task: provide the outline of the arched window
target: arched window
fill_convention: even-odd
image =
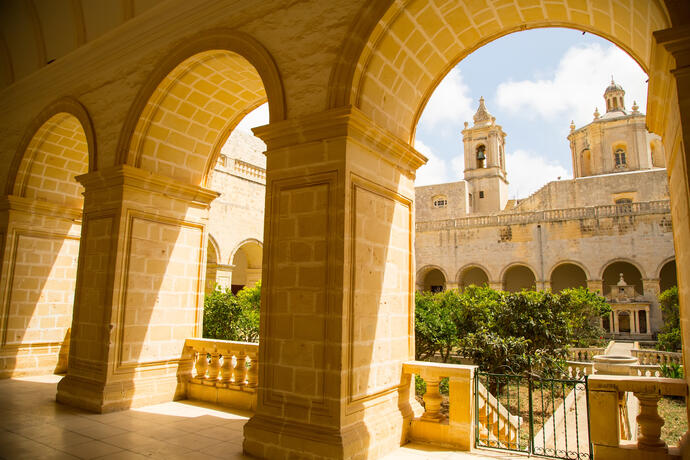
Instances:
[[[626,162],[626,154],[624,149],[620,148],[616,149],[614,154],[615,164],[616,168],[622,168],[626,167],[627,163]]]
[[[478,168],[484,168],[486,167],[486,163],[485,146],[483,145],[479,145],[476,150],[477,169]]]
[[[434,208],[443,208],[447,206],[448,202],[446,197],[444,196],[437,196],[433,198],[433,204]]]

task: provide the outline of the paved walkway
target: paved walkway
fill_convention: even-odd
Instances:
[[[633,342],[623,342],[615,341],[613,345],[606,354],[608,355],[625,356],[631,356],[631,351],[633,348]]]
[[[250,459],[242,454],[242,429],[250,414],[238,411],[224,410],[209,404],[187,401],[172,402],[107,414],[93,414],[55,403],[56,384],[62,377],[50,375],[46,376],[18,379],[0,380],[0,458],[9,460],[26,459],[146,459],[168,459],[207,460],[216,458],[231,459]],[[421,445],[409,444],[389,454],[386,460],[407,460],[440,459],[468,460],[523,458],[490,451],[458,452]]]

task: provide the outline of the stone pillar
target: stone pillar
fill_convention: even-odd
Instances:
[[[66,371],[69,329],[71,325],[81,226],[82,209],[68,208],[53,203],[15,196],[0,197],[0,305],[0,312],[5,312],[5,320],[0,321],[0,378],[26,375],[49,374]]]
[[[184,382],[178,381],[178,375],[191,366],[191,360],[182,356],[185,339],[201,334],[201,307],[203,303],[207,236],[205,227],[210,203],[218,194],[200,187],[184,184],[129,166],[119,166],[77,177],[85,188],[84,218],[76,289],[68,372],[58,386],[57,401],[97,412],[120,410],[134,406],[172,400],[184,394]]]
[[[587,289],[592,292],[597,292],[601,295],[603,295],[603,289],[602,280],[592,279],[588,279],[587,282]]]
[[[639,333],[638,320],[637,313],[637,309],[631,309],[630,311],[631,323],[632,321],[631,328],[631,334],[635,334]]]
[[[451,289],[455,290],[459,289],[459,284],[456,282],[451,281],[447,281],[446,284],[446,290],[451,290]]]
[[[492,281],[488,283],[490,288],[496,290],[503,290],[503,286],[502,282],[498,281]]]
[[[615,321],[614,322],[614,332],[615,334],[619,334],[620,333],[619,326],[619,322],[618,311],[614,309],[612,313]]]
[[[651,303],[651,321],[653,322],[651,330],[658,331],[663,324],[662,314],[659,305],[658,299],[660,292],[660,279],[643,279],[644,298]]]
[[[646,307],[644,311],[645,311],[646,325],[646,329],[645,333],[648,334],[650,334],[650,322],[649,307]]]
[[[356,108],[341,108],[254,129],[267,145],[266,215],[261,316],[259,386],[256,412],[244,427],[244,453],[261,458],[379,458],[404,442],[415,404],[413,385],[401,375],[403,362],[414,359],[414,207],[414,172],[426,159],[387,131],[380,130]]]

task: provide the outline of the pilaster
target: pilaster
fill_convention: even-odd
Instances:
[[[254,132],[267,143],[267,187],[260,344],[260,370],[257,410],[245,427],[244,452],[260,458],[316,457],[321,458],[378,458],[403,443],[413,414],[414,388],[402,375],[402,362],[414,359],[413,321],[414,303],[414,172],[426,159],[405,143],[377,127],[356,109],[347,107],[257,128]]]
[[[178,381],[177,374],[192,362],[182,356],[184,340],[200,333],[205,271],[206,222],[210,203],[218,194],[202,188],[184,184],[130,166],[123,165],[77,177],[85,188],[84,219],[77,277],[68,372],[58,386],[57,401],[97,412],[105,412],[170,400],[180,396],[184,387]]]

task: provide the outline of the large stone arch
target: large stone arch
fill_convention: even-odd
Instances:
[[[578,262],[570,260],[564,260],[556,263],[549,272],[549,280],[552,291],[557,292],[563,289],[571,287],[587,287],[587,281],[590,277],[588,270],[584,265]]]
[[[333,106],[348,104],[358,107],[376,123],[411,143],[417,121],[434,89],[451,69],[466,56],[483,45],[512,32],[541,27],[566,27],[593,33],[609,40],[627,52],[647,72],[650,67],[653,43],[637,37],[650,37],[653,31],[668,28],[671,24],[668,13],[661,1],[637,2],[629,0],[624,4],[592,3],[573,5],[569,0],[562,0],[539,6],[515,4],[501,8],[486,0],[476,2],[470,7],[462,3],[413,0],[393,4],[382,13],[377,8],[368,6],[363,9],[372,17],[355,28],[351,37],[342,49],[341,56],[331,75],[329,103]]]
[[[417,290],[424,291],[429,290],[429,286],[427,282],[433,280],[427,280],[430,274],[437,274],[440,276],[435,276],[434,279],[438,279],[442,278],[442,286],[445,291],[449,278],[446,271],[446,270],[439,266],[430,264],[422,267],[417,270],[416,279],[416,286]]]
[[[678,284],[677,277],[677,272],[676,261],[675,256],[664,261],[658,268],[656,272],[659,280],[659,287],[660,293]]]
[[[607,262],[602,268],[600,276],[602,280],[602,295],[607,295],[610,291],[612,286],[617,284],[621,273],[623,274],[625,281],[628,285],[634,285],[638,295],[642,296],[644,292],[643,280],[646,279],[645,273],[640,265],[628,259],[621,258],[617,258]]]
[[[262,242],[254,238],[250,238],[244,240],[236,246],[232,252],[228,263],[233,266],[232,273],[232,281],[231,286],[234,292],[246,286],[252,286],[261,279],[261,275],[263,254],[263,246]]]
[[[272,57],[260,43],[246,34],[225,29],[216,29],[186,40],[160,62],[139,92],[128,113],[118,144],[118,163],[137,167],[184,182],[196,185],[206,185],[207,176],[230,133],[244,116],[265,102],[269,102],[269,116],[271,124],[283,120],[286,115],[285,96],[279,72]]]
[[[94,132],[88,113],[78,101],[70,98],[62,98],[49,105],[28,125],[10,166],[2,214],[6,213],[6,218],[0,219],[0,259],[2,263],[0,274],[0,332],[2,340],[0,347],[0,377],[64,371],[66,364],[78,266],[83,200],[83,188],[75,178],[94,169],[96,151]]]
[[[503,290],[511,292],[518,292],[524,289],[532,290],[536,288],[536,271],[529,264],[522,262],[517,262],[506,266],[502,271],[500,278]]]
[[[491,279],[489,270],[483,265],[475,263],[471,263],[462,267],[457,273],[456,279],[458,284],[459,289],[463,289],[472,284],[480,286],[490,283]]]

